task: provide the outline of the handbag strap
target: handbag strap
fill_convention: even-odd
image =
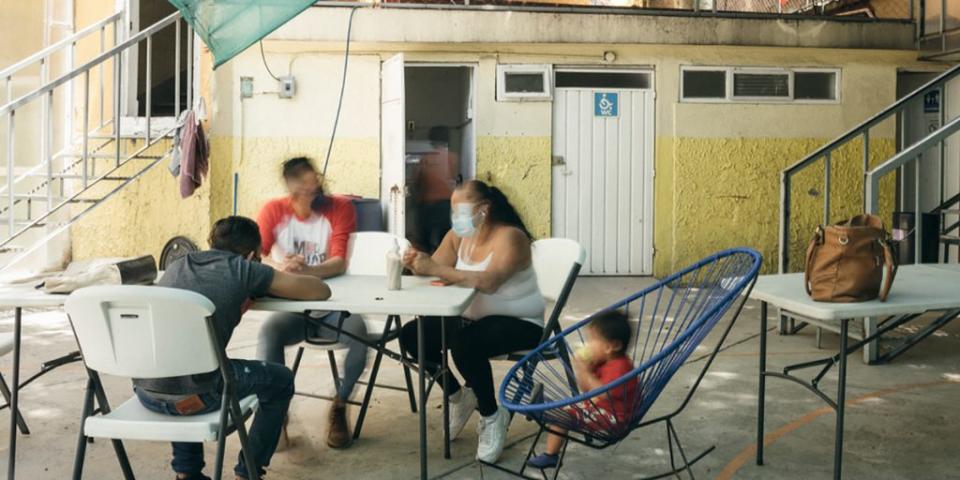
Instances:
[[[822,226],[818,226],[815,233],[808,246],[806,255],[804,273],[804,286],[808,295],[812,294],[810,283],[811,262],[815,254],[819,247],[823,242],[824,236],[825,234]]]
[[[898,269],[898,265],[894,256],[891,245],[889,240],[885,239],[879,240],[884,252],[885,278],[879,297],[881,302],[886,301],[888,294],[896,275]]]

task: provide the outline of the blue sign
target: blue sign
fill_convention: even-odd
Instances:
[[[924,113],[938,113],[940,110],[940,90],[935,90],[925,94],[923,103]]]
[[[619,108],[619,94],[612,92],[595,92],[595,116],[600,117],[617,117]]]

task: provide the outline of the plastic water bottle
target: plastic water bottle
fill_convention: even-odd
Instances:
[[[387,290],[400,290],[401,286],[402,264],[399,244],[395,238],[393,248],[386,253]]]

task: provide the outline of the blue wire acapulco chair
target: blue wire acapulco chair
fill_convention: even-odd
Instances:
[[[695,457],[687,458],[671,420],[686,407],[731,329],[758,274],[762,258],[758,252],[741,248],[719,252],[582,320],[546,341],[515,364],[504,379],[499,392],[499,401],[508,410],[536,422],[540,427],[524,462],[531,457],[542,434],[553,426],[567,430],[565,443],[553,479],[559,474],[567,444],[571,441],[597,449],[615,445],[636,429],[658,423],[665,423],[672,471],[649,478],[672,476],[684,471],[693,479],[690,466],[712,451],[712,447]],[[619,308],[630,317],[634,337],[627,352],[636,368],[615,381],[588,392],[579,392],[570,363],[570,351],[584,342],[583,329],[596,315]],[[647,421],[643,418],[675,373],[726,313],[735,306],[733,315],[692,386],[678,407],[670,413]],[[525,464],[518,472],[496,465],[487,465],[524,478]],[[598,403],[605,399],[603,404],[615,412],[598,415]],[[675,458],[675,445],[681,462]]]

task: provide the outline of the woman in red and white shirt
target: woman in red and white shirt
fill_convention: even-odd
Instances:
[[[308,158],[296,157],[283,163],[282,175],[289,195],[267,201],[257,218],[262,240],[263,261],[278,270],[327,278],[343,274],[346,270],[347,243],[350,235],[356,228],[356,217],[354,205],[348,198],[324,194],[319,173]],[[332,329],[319,327],[318,323],[325,323],[336,327],[340,319],[340,312],[313,312],[309,322],[306,314],[294,313],[279,313],[272,315],[262,327],[259,336],[258,359],[284,364],[284,347],[301,343],[306,335],[336,340],[349,346],[343,370],[344,377],[330,411],[327,444],[333,448],[345,448],[350,444],[351,437],[346,420],[346,403],[366,365],[366,346],[346,335],[339,335]],[[367,333],[362,317],[347,317],[342,324],[341,329],[356,337],[365,338]]]

